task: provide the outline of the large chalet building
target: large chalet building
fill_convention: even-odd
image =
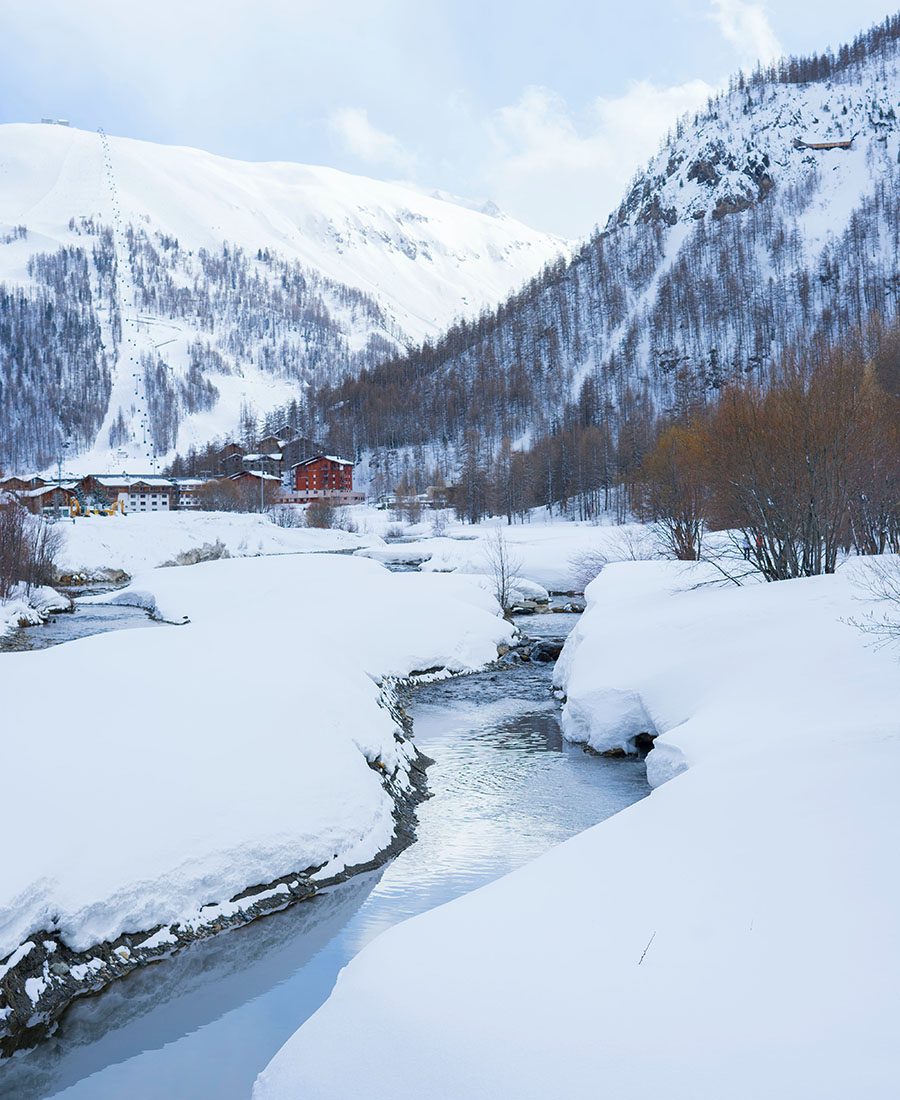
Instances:
[[[353,491],[353,462],[339,457],[327,455],[316,455],[294,465],[291,470],[292,480],[290,497],[297,503],[306,503],[318,500],[323,500],[336,504],[348,504],[361,503],[364,499],[363,493]]]

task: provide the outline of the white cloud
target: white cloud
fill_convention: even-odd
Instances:
[[[339,140],[344,150],[367,164],[388,166],[406,172],[412,172],[417,159],[403,147],[396,137],[375,127],[370,121],[366,110],[359,108],[340,108],[329,115],[329,126],[332,132]]]
[[[633,82],[620,97],[598,97],[579,120],[575,118],[562,97],[547,87],[530,86],[515,104],[494,111],[488,123],[494,154],[487,171],[490,182],[501,204],[526,221],[552,226],[559,232],[577,236],[596,221],[602,224],[621,198],[634,172],[655,152],[662,137],[683,113],[701,108],[715,89],[701,79],[673,86],[658,87],[646,81]]]
[[[759,61],[764,64],[781,57],[784,51],[770,24],[764,5],[743,0],[712,0],[712,18],[718,26],[724,38],[737,50],[742,65],[753,69]]]

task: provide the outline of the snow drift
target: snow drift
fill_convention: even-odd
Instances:
[[[190,624],[176,628],[126,631],[88,638],[39,652],[5,655],[0,661],[6,818],[17,827],[17,840],[6,848],[0,880],[0,959],[38,930],[57,932],[77,951],[129,931],[192,919],[201,906],[295,871],[324,864],[329,874],[370,859],[391,841],[393,804],[381,781],[382,773],[404,775],[411,751],[379,698],[382,679],[434,666],[461,671],[490,661],[512,634],[486,593],[458,578],[394,576],[374,563],[344,557],[292,556],[228,560],[140,575],[130,591]],[[52,694],[54,713],[34,735],[36,707]]]
[[[494,1095],[526,1100],[594,1098],[600,1093],[628,1100],[663,1094],[673,1100],[757,1100],[762,1096],[807,1100],[886,1099],[897,1091],[896,989],[900,976],[900,888],[892,871],[900,819],[895,788],[900,759],[900,682],[895,655],[872,651],[849,619],[866,608],[853,579],[870,566],[855,561],[838,575],[740,588],[693,587],[706,573],[665,562],[611,566],[588,591],[591,604],[565,658],[562,681],[581,717],[579,733],[600,746],[651,719],[660,735],[652,755],[675,756],[656,772],[657,781],[690,764],[647,798],[502,880],[385,933],[361,952],[341,975],[331,999],[291,1039],[257,1081],[254,1100],[342,1098],[362,1091],[373,1100],[427,1096],[432,1100]],[[399,1034],[403,1036],[403,1057],[385,1058]]]

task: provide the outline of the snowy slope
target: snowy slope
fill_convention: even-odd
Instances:
[[[729,380],[749,377],[764,383],[787,348],[810,349],[817,339],[833,343],[878,318],[890,325],[900,310],[900,21],[895,18],[888,31],[872,32],[849,51],[855,60],[829,69],[820,59],[740,78],[693,117],[683,119],[637,178],[604,227],[578,248],[571,260],[546,271],[479,325],[478,331],[452,330],[427,355],[416,352],[363,387],[349,384],[331,397],[333,430],[357,440],[360,420],[378,425],[364,442],[372,451],[432,439],[457,438],[474,429],[495,451],[504,436],[531,443],[555,422],[581,429],[585,421],[616,433],[637,402],[656,415],[712,400]],[[403,384],[409,398],[389,416],[383,413],[393,386]],[[463,424],[441,394],[460,392],[470,413]],[[850,148],[808,148],[820,142],[850,142]]]
[[[900,688],[896,653],[874,652],[848,619],[866,611],[853,577],[873,567],[861,558],[834,575],[764,585],[694,588],[707,569],[670,562],[632,562],[611,567],[588,590],[590,607],[568,646],[564,683],[599,745],[617,743],[623,722],[632,734],[654,725],[661,738],[653,752],[688,767],[639,803],[565,843],[506,878],[381,934],[344,969],[328,1002],[293,1036],[257,1081],[253,1100],[337,1100],[364,1093],[369,1100],[455,1100],[465,1097],[667,1100],[885,1100],[896,1095],[900,1061],[896,1041],[900,895],[895,869],[900,813],[895,789],[900,757]],[[402,1036],[402,1056],[384,1057]]]
[[[146,220],[188,248],[217,248],[224,240],[252,252],[267,247],[378,299],[401,331],[411,340],[433,335],[460,313],[473,313],[503,297],[561,251],[562,242],[503,215],[487,213],[401,185],[347,174],[330,168],[287,163],[247,163],[196,150],[110,136],[109,143],[120,207],[127,221]],[[112,222],[112,207],[97,133],[71,128],[34,124],[0,125],[0,209],[8,225],[23,224],[46,243],[70,241],[66,228],[70,218],[84,216]]]
[[[166,146],[51,125],[0,125],[0,282],[29,286],[28,259],[37,252],[51,253],[63,246],[84,248],[90,258],[102,229],[114,229],[115,286],[109,302],[96,284],[94,313],[103,331],[111,375],[110,393],[87,465],[103,465],[123,443],[131,464],[146,469],[148,448],[110,435],[120,410],[127,424],[142,423],[141,441],[147,436],[148,397],[130,365],[158,352],[176,385],[187,374],[190,345],[200,339],[211,342],[226,360],[213,379],[219,396],[212,408],[188,409],[173,446],[156,439],[154,459],[234,428],[242,401],[253,403],[260,412],[289,401],[312,372],[352,368],[352,356],[371,347],[373,356],[437,334],[455,318],[494,305],[564,249],[564,242],[529,228],[488,207],[483,211],[406,186],[349,175],[332,169],[285,163],[246,163],[187,148]],[[262,323],[267,303],[265,286],[238,299],[252,311],[253,332],[241,316],[203,316],[202,293],[210,292],[213,310],[222,308],[223,297],[200,253],[221,254],[244,265],[240,275],[292,294],[280,265],[290,265],[312,299],[298,300],[297,313],[277,334]],[[124,338],[119,344],[113,333],[118,305]],[[177,291],[194,296],[194,305],[172,299]],[[327,325],[330,343],[316,337]],[[293,353],[302,365],[286,362]]]

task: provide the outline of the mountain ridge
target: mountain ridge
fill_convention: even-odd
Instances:
[[[761,380],[790,349],[843,339],[877,319],[890,325],[900,307],[900,15],[888,19],[833,55],[785,59],[765,71],[737,77],[699,113],[681,122],[634,180],[604,227],[484,317],[461,321],[439,339],[316,395],[317,414],[336,444],[384,454],[406,447],[429,448],[433,461],[453,464],[474,445],[466,433],[477,433],[482,466],[498,454],[503,439],[519,450],[563,432],[589,427],[609,436],[610,451],[624,444],[640,455],[630,427],[709,401],[731,380],[749,377]],[[849,148],[808,149],[797,145],[821,136],[853,141]]]
[[[244,405],[260,410],[298,398],[312,377],[341,374],[441,331],[456,317],[493,304],[567,247],[566,243],[499,214],[412,187],[289,162],[249,163],[190,149],[112,137],[57,125],[13,124],[0,126],[0,280],[7,285],[6,362],[0,361],[0,385],[25,407],[21,432],[12,418],[0,419],[0,439],[25,435],[0,451],[0,462],[21,465],[51,461],[70,436],[69,466],[161,463],[176,450],[234,429]],[[92,363],[81,379],[65,353],[44,375],[63,379],[63,391],[41,394],[41,359],[52,355],[33,331],[38,320],[16,321],[36,294],[46,299],[40,309],[72,314],[62,327],[83,326],[93,334],[79,340],[78,355]],[[73,249],[84,254],[79,286],[35,278],[35,256],[56,254],[59,269],[73,264],[62,254]],[[67,415],[60,406],[95,404],[100,415]],[[200,378],[212,385],[194,401]],[[275,318],[268,331],[260,316],[270,311]]]

